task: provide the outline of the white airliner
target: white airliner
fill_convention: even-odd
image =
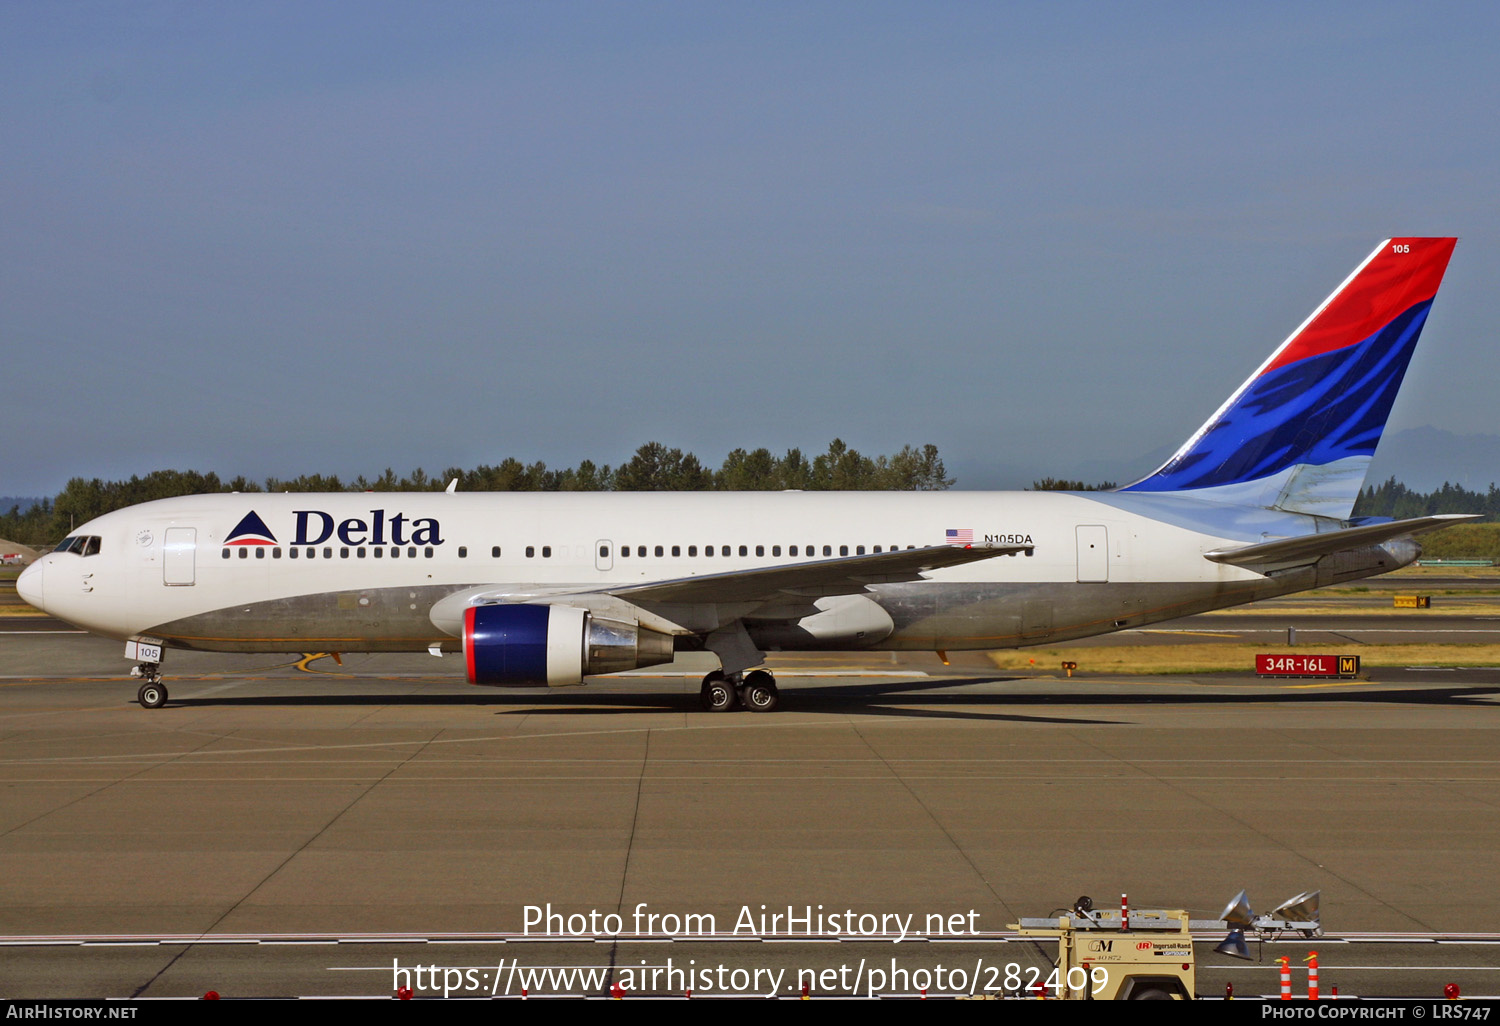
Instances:
[[[1114,492],[446,493],[218,494],[155,501],[109,513],[85,524],[21,575],[17,589],[30,604],[95,633],[123,640],[147,708],[167,702],[159,668],[167,648],[251,652],[463,652],[469,682],[498,686],[568,685],[592,675],[667,663],[676,651],[709,649],[722,665],[702,681],[704,708],[771,710],[780,699],[764,653],[777,650],[946,650],[1011,648],[1081,638],[1391,571],[1412,562],[1421,551],[1413,536],[1464,516],[1350,520],[1352,508],[1456,241],[1451,238],[1397,238],[1384,241],[1158,471]]]

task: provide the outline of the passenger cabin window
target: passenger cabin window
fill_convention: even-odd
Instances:
[[[780,557],[782,553],[780,545],[773,545],[772,548],[772,553],[773,557]]]
[[[688,557],[696,557],[698,553],[697,552],[697,547],[690,545],[688,548]]]
[[[789,554],[792,558],[798,556],[798,546],[793,545],[789,547]]]
[[[703,554],[706,556],[712,556],[714,553],[714,547],[711,545],[704,545],[703,548]]]
[[[248,558],[248,551],[245,547],[240,547],[238,551],[239,553],[239,558],[244,559]]]
[[[543,558],[550,558],[552,554],[552,550],[550,546],[542,546],[542,554]]]
[[[229,548],[226,547],[221,550],[221,558],[225,559],[229,559],[231,555]]]
[[[631,554],[631,548],[627,544],[620,547],[620,554],[622,558],[628,558]]]
[[[257,547],[255,551],[255,555],[257,559],[265,559],[265,549],[262,547]]]
[[[492,558],[499,558],[501,554],[501,546],[493,546],[491,552]]]
[[[533,546],[527,546],[525,550],[525,554],[526,558],[534,558],[535,554],[535,550]]]
[[[609,558],[609,547],[606,545],[599,546],[598,554],[600,558]]]
[[[295,547],[289,547],[288,552],[288,557],[292,559],[298,558],[298,549]]]
[[[426,547],[424,550],[424,558],[432,558],[434,554],[434,549],[431,547]]]
[[[323,550],[323,558],[329,559],[333,557],[333,551],[332,547],[325,547]]]
[[[865,554],[865,546],[860,545],[856,547],[856,554],[861,555]]]
[[[740,545],[738,550],[738,554],[743,557],[748,555],[748,548],[744,545]]]
[[[658,545],[654,547],[654,555],[659,558],[664,555],[664,551],[663,546]]]
[[[407,558],[413,558],[413,559],[417,557],[417,549],[413,546],[409,546],[407,549]]]
[[[647,551],[645,546],[637,546],[637,556],[643,558],[647,555]]]
[[[458,558],[467,558],[467,550],[466,546],[460,546],[458,550]]]
[[[832,547],[828,545],[823,545],[823,556],[832,556]]]

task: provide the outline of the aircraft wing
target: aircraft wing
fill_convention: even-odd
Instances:
[[[945,545],[820,560],[809,562],[673,579],[617,588],[600,589],[606,593],[633,602],[666,603],[741,603],[767,601],[782,595],[820,596],[857,593],[870,584],[920,580],[923,572],[1021,552],[1033,546],[1018,545],[978,544],[970,546]]]
[[[1217,549],[1204,553],[1205,558],[1218,563],[1229,564],[1255,570],[1267,566],[1311,562],[1326,555],[1368,547],[1396,538],[1438,529],[1455,523],[1477,518],[1477,514],[1441,514],[1350,528],[1329,532],[1279,539],[1238,547]]]

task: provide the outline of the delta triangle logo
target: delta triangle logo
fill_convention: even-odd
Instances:
[[[259,516],[252,510],[241,520],[225,539],[225,546],[250,546],[261,545],[270,546],[278,544],[275,537]]]

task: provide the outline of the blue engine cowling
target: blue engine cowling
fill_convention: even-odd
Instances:
[[[672,636],[633,624],[595,618],[586,610],[564,605],[491,604],[468,607],[463,618],[463,646],[469,683],[496,686],[551,686],[579,684],[586,674],[605,673],[672,661],[674,646]]]

